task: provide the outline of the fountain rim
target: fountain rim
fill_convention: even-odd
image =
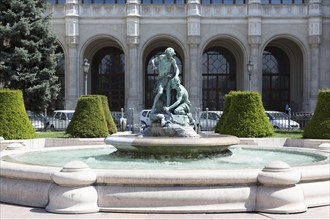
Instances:
[[[104,141],[107,144],[111,145],[116,148],[120,152],[133,152],[139,154],[153,154],[162,155],[166,154],[175,155],[198,155],[201,153],[208,153],[206,154],[221,152],[225,150],[230,146],[239,144],[240,141],[238,137],[229,135],[219,135],[221,134],[206,136],[205,135],[198,137],[172,137],[144,136],[134,135],[111,135],[105,138]]]
[[[262,168],[236,169],[230,169],[226,170],[218,169],[211,170],[201,169],[195,169],[177,170],[165,169],[160,172],[157,170],[150,170],[144,169],[134,170],[122,169],[124,170],[106,169],[100,169],[90,168],[97,174],[97,184],[123,184],[146,185],[171,185],[176,184],[193,185],[236,184],[252,184],[257,182],[257,177]],[[47,181],[51,181],[50,177],[52,173],[60,171],[62,167],[51,166],[32,164],[18,163],[1,160],[1,176],[14,178]],[[301,173],[301,181],[307,181],[313,179],[328,179],[329,175],[330,159],[328,153],[303,148],[291,147],[263,147],[263,149],[279,149],[291,151],[305,152],[325,156],[326,159],[312,164],[293,166],[291,168]],[[13,155],[18,155],[30,152],[41,151],[63,150],[63,147],[55,147],[39,149],[21,150],[9,151],[1,152],[1,157]],[[80,145],[78,146],[66,146],[65,150],[74,149],[92,148],[113,147],[108,145]],[[260,146],[245,146],[249,148],[260,148]]]
[[[322,164],[318,163],[285,169],[280,169],[279,173],[271,169],[265,171],[261,169],[215,170],[161,170],[132,170],[84,169],[80,172],[63,172],[61,167],[20,164],[5,161],[1,161],[0,169],[1,187],[4,193],[0,200],[3,202],[28,206],[44,207],[47,211],[59,213],[85,213],[89,211],[94,212],[139,212],[146,213],[157,212],[161,213],[170,212],[181,212],[185,213],[196,212],[239,212],[256,211],[276,213],[296,213],[305,211],[309,207],[328,205],[329,191],[327,191],[330,173],[330,163]],[[79,201],[78,206],[73,206],[67,204],[68,198],[64,196],[60,196],[62,191],[71,192],[71,187],[59,185],[58,180],[72,181],[76,190],[83,191],[87,188],[96,193],[93,202],[95,209],[91,210],[85,207],[90,207],[89,200]],[[266,202],[266,209],[262,207],[263,202],[258,202],[258,198],[269,200],[269,196],[265,197],[258,191],[270,188],[278,195],[283,187],[291,192],[283,197],[284,201],[289,201],[278,209],[277,197],[272,198],[272,202]],[[7,150],[1,152],[0,156],[12,155],[34,151],[63,149],[63,145],[58,147],[18,150]],[[290,177],[292,176],[301,179],[296,184],[300,197],[294,204],[294,209],[291,204],[292,196],[296,190],[291,190],[292,185],[286,185],[298,180]],[[66,149],[90,147],[98,148],[106,146],[111,147],[113,146],[105,145],[91,145],[67,146]],[[273,186],[263,185],[263,180],[281,184],[284,180],[285,186]],[[58,208],[48,205],[53,201],[61,198]],[[313,152],[324,155],[329,162],[329,153],[316,151]],[[92,178],[96,181],[87,187],[82,186]],[[22,196],[17,196],[17,187],[20,187]],[[268,147],[264,148],[287,149],[282,147]],[[191,205],[191,201],[197,201],[196,205]],[[305,152],[310,150],[304,148],[300,150]],[[58,189],[55,193],[50,189]],[[81,194],[87,198],[89,194]],[[183,201],[178,204],[173,206],[178,201]],[[195,198],[200,195],[198,202]],[[228,201],[228,191],[229,189],[230,195]],[[34,197],[30,196],[32,191]],[[57,179],[53,179],[54,174]]]
[[[111,135],[105,138],[105,143],[109,144],[108,143],[107,139],[116,139],[119,141],[114,141],[114,143],[119,143],[129,144],[134,142],[134,145],[139,146],[143,146],[147,144],[155,144],[160,145],[166,147],[174,147],[183,146],[187,145],[187,139],[194,141],[188,145],[191,147],[200,146],[210,145],[212,146],[222,144],[227,144],[234,145],[239,143],[240,141],[238,137],[230,135],[218,135],[211,135],[196,137],[144,137],[146,136],[141,137],[137,135]],[[207,140],[214,140],[215,138],[218,142],[210,142]]]

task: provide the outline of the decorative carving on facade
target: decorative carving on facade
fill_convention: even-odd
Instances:
[[[317,43],[317,45],[321,43],[321,36],[309,36],[309,44],[314,45],[316,45]]]
[[[67,4],[66,6],[65,4],[66,15],[68,16],[72,15],[71,16],[79,15],[79,6],[77,5]]]
[[[139,36],[127,36],[127,44],[132,45],[140,44],[139,43]]]
[[[215,5],[214,6],[206,5],[202,5],[201,8],[201,15],[204,17],[242,17],[247,16],[247,7],[244,5],[226,5],[226,7],[219,7]]]
[[[199,4],[189,4],[188,7],[188,16],[200,16],[201,11],[200,6]]]
[[[321,5],[319,4],[310,4],[309,7],[309,15],[312,16],[321,16]]]
[[[200,5],[196,4],[188,5],[168,5],[164,6],[160,5],[148,5],[130,4],[126,5],[120,4],[92,4],[90,5],[86,4],[74,5],[68,4],[70,5],[53,5],[47,10],[54,12],[52,17],[55,17],[67,14],[73,14],[88,17],[111,17],[132,15],[136,16],[140,15],[144,17],[156,16],[171,17],[179,17],[192,16],[196,15],[206,17],[242,17],[251,16],[274,17],[291,17],[320,16],[321,10],[319,4],[312,4],[308,6],[304,4],[302,5],[261,5],[257,4],[247,5],[227,5],[224,7],[220,7],[217,5]]]
[[[200,36],[188,36],[188,43],[190,46],[195,45],[201,44],[200,43]]]
[[[248,30],[248,34],[253,36],[254,35],[261,35],[261,19],[259,22],[257,21],[250,22],[248,28],[249,26]]]
[[[79,24],[78,20],[74,19],[75,20],[68,19],[66,22],[66,36],[78,36],[79,34]]]
[[[263,5],[262,9],[262,13],[263,17],[291,17],[304,16],[308,16],[308,7],[305,5]]]
[[[261,16],[261,5],[259,4],[250,4],[248,7],[248,15],[251,16],[257,16],[257,17]]]
[[[69,45],[75,45],[79,44],[79,36],[66,36],[66,43]]]
[[[96,4],[94,5],[81,5],[80,8],[80,15],[86,17],[107,17],[126,16],[126,5],[116,4],[110,4],[100,5]]]
[[[161,16],[166,17],[174,17],[172,16],[178,17],[182,17],[186,16],[186,9],[185,5],[166,5],[166,7],[162,6],[154,5],[141,5],[141,12],[142,10],[141,16],[146,17],[154,16],[157,17]]]
[[[316,35],[320,35],[322,34],[321,21],[322,20],[317,19],[313,19],[313,21],[310,20],[309,25],[309,35],[311,36]]]
[[[188,35],[191,36],[199,36],[200,34],[200,22],[196,21],[188,21]]]
[[[261,38],[262,40],[261,36],[249,36],[248,39],[249,44],[252,45],[257,45],[261,44]]]
[[[139,22],[138,20],[130,19],[126,19],[128,20],[127,23],[127,35],[130,36],[139,36]]]
[[[128,4],[127,7],[127,16],[139,16],[139,7],[140,9],[139,5],[135,4]]]

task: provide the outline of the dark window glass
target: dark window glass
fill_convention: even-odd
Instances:
[[[262,62],[262,75],[263,81],[262,89],[263,93],[262,94],[263,104],[266,110],[272,110],[283,111],[285,105],[290,103],[290,64],[289,59],[286,53],[282,50],[276,47],[267,47],[263,53]]]
[[[211,110],[223,110],[224,102],[224,96],[232,90],[236,90],[236,63],[235,59],[233,55],[230,51],[225,48],[221,47],[213,47],[204,52],[202,58],[202,95],[203,109],[208,108]]]
[[[104,48],[97,52],[93,59],[92,64],[92,83],[91,87],[92,91],[92,94],[98,94],[107,96],[109,104],[110,110],[115,111],[120,111],[124,107],[125,103],[125,57],[123,51],[116,48],[108,47]]]

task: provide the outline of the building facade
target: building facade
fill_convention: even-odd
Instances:
[[[260,92],[265,109],[284,111],[285,105],[289,105],[293,111],[314,111],[319,89],[330,88],[330,1],[325,0],[119,0],[50,0],[49,12],[52,13],[51,25],[57,36],[60,51],[64,54],[60,76],[63,84],[62,101],[59,106],[66,109],[74,109],[79,96],[85,94],[102,94],[108,97],[111,111],[118,111],[122,108],[128,109],[133,108],[135,112],[151,107],[154,94],[154,84],[157,73],[152,70],[150,60],[161,53],[168,47],[174,48],[182,82],[189,93],[193,112],[195,108],[215,110],[223,110],[224,95],[233,90],[251,90]],[[250,60],[254,66],[250,73],[246,67]],[[89,69],[84,71],[84,59],[89,65]]]

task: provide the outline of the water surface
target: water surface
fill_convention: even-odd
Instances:
[[[115,169],[119,170],[136,169],[148,169],[152,170],[171,169],[235,169],[262,168],[268,163],[275,160],[280,160],[285,162],[292,166],[296,166],[312,164],[326,159],[326,157],[318,154],[305,151],[279,149],[273,150],[273,148],[258,148],[241,145],[237,145],[231,147],[222,154],[204,155],[203,154],[192,157],[188,156],[187,157],[175,156],[175,157],[164,155],[141,155],[122,153],[118,152],[111,146],[106,146],[98,148],[70,149],[64,149],[56,150],[31,152],[16,156],[14,159],[18,162],[22,163],[55,166],[63,166],[70,161],[77,160],[87,163],[91,168],[100,169]],[[3,160],[10,160],[6,156]]]

